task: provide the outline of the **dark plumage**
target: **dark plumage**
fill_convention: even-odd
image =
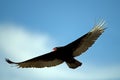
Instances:
[[[49,67],[58,65],[64,62],[66,62],[66,63],[69,67],[73,69],[77,68],[77,67],[82,65],[82,63],[78,61],[73,57],[75,57],[80,55],[88,49],[97,39],[104,31],[105,27],[104,29],[104,21],[100,22],[99,24],[95,25],[95,27],[90,31],[84,35],[73,42],[67,45],[62,47],[57,47],[53,49],[55,50],[51,52],[37,57],[33,58],[32,59],[21,62],[15,63],[17,62],[13,62],[8,59],[5,60],[10,64],[17,64],[17,66],[24,68],[33,68],[31,67],[36,68]]]

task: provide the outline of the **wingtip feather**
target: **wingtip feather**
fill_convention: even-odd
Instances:
[[[10,60],[6,58],[7,59],[5,59],[7,63],[11,64],[15,64],[17,63],[13,62]]]
[[[106,28],[105,26],[105,22],[106,21],[102,20],[96,24],[90,32],[94,32],[98,31],[102,33],[103,33]]]

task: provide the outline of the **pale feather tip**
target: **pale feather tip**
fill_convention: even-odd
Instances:
[[[104,32],[105,28],[106,29],[105,25],[105,21],[103,20],[102,20],[96,24],[90,32],[98,31],[103,32]]]

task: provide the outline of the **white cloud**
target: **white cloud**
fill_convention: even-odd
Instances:
[[[85,80],[99,80],[120,79],[120,75],[119,77],[120,71],[120,65],[104,66],[103,65],[98,67],[94,66],[96,65],[90,65],[92,66],[85,64],[81,66],[83,67],[80,67],[74,70],[68,68],[67,65],[65,65],[63,64],[56,67],[49,68],[33,69],[18,69],[8,66],[1,65],[5,69],[1,69],[0,71],[5,72],[3,73],[5,74],[1,73],[3,76],[2,80],[6,80],[10,78],[11,79],[12,77],[12,80],[25,80],[23,79],[32,80],[40,80],[38,79],[47,80],[80,80],[78,79]],[[9,56],[7,57],[14,58],[11,60],[16,60],[20,61],[34,57],[46,53],[44,52],[49,52],[53,46],[56,46],[52,44],[51,44],[53,40],[51,37],[45,34],[41,33],[35,33],[28,31],[24,28],[20,26],[12,24],[3,24],[1,25],[0,26],[0,50],[6,54]],[[10,74],[14,74],[14,75],[10,75]],[[14,76],[15,74],[17,76]],[[7,68],[9,67],[10,69]],[[9,72],[7,71],[10,70]],[[7,77],[5,76],[8,75]]]
[[[50,79],[54,80],[58,79],[56,80],[113,80],[120,79],[120,75],[119,77],[120,71],[120,65],[116,66],[117,65],[113,66],[97,67],[88,65],[80,67],[74,70],[75,69],[70,69],[66,66],[63,67],[61,64],[60,66],[49,68],[33,69],[19,69],[19,72],[17,72],[22,74],[24,75],[19,75],[19,77],[25,77],[29,78],[27,76],[28,74],[32,77],[28,79],[30,80],[34,80],[32,79],[40,80],[38,79],[46,80],[50,80]]]
[[[46,52],[52,48],[50,47],[55,45],[51,44],[52,40],[53,41],[50,36],[49,36],[45,34],[39,33],[40,34],[30,32],[25,29],[22,27],[17,25],[11,24],[4,24],[0,25],[0,49],[5,53],[11,56],[12,57],[14,57],[14,59],[19,59],[17,60],[24,59],[22,60],[30,58],[36,55],[44,54]]]

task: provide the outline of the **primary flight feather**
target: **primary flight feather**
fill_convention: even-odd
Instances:
[[[70,68],[74,69],[82,65],[82,63],[78,61],[73,57],[75,57],[80,55],[84,52],[91,46],[92,46],[92,45],[104,31],[105,29],[104,27],[105,23],[106,22],[102,21],[100,23],[94,26],[92,30],[91,30],[87,33],[81,37],[69,44],[62,47],[57,47],[53,49],[55,50],[51,52],[37,57],[33,58],[32,59],[21,62],[12,62],[11,60],[7,59],[5,60],[10,64],[15,64],[19,67],[24,68],[38,68],[49,67],[58,65],[64,62],[66,62],[66,63],[69,67]]]

